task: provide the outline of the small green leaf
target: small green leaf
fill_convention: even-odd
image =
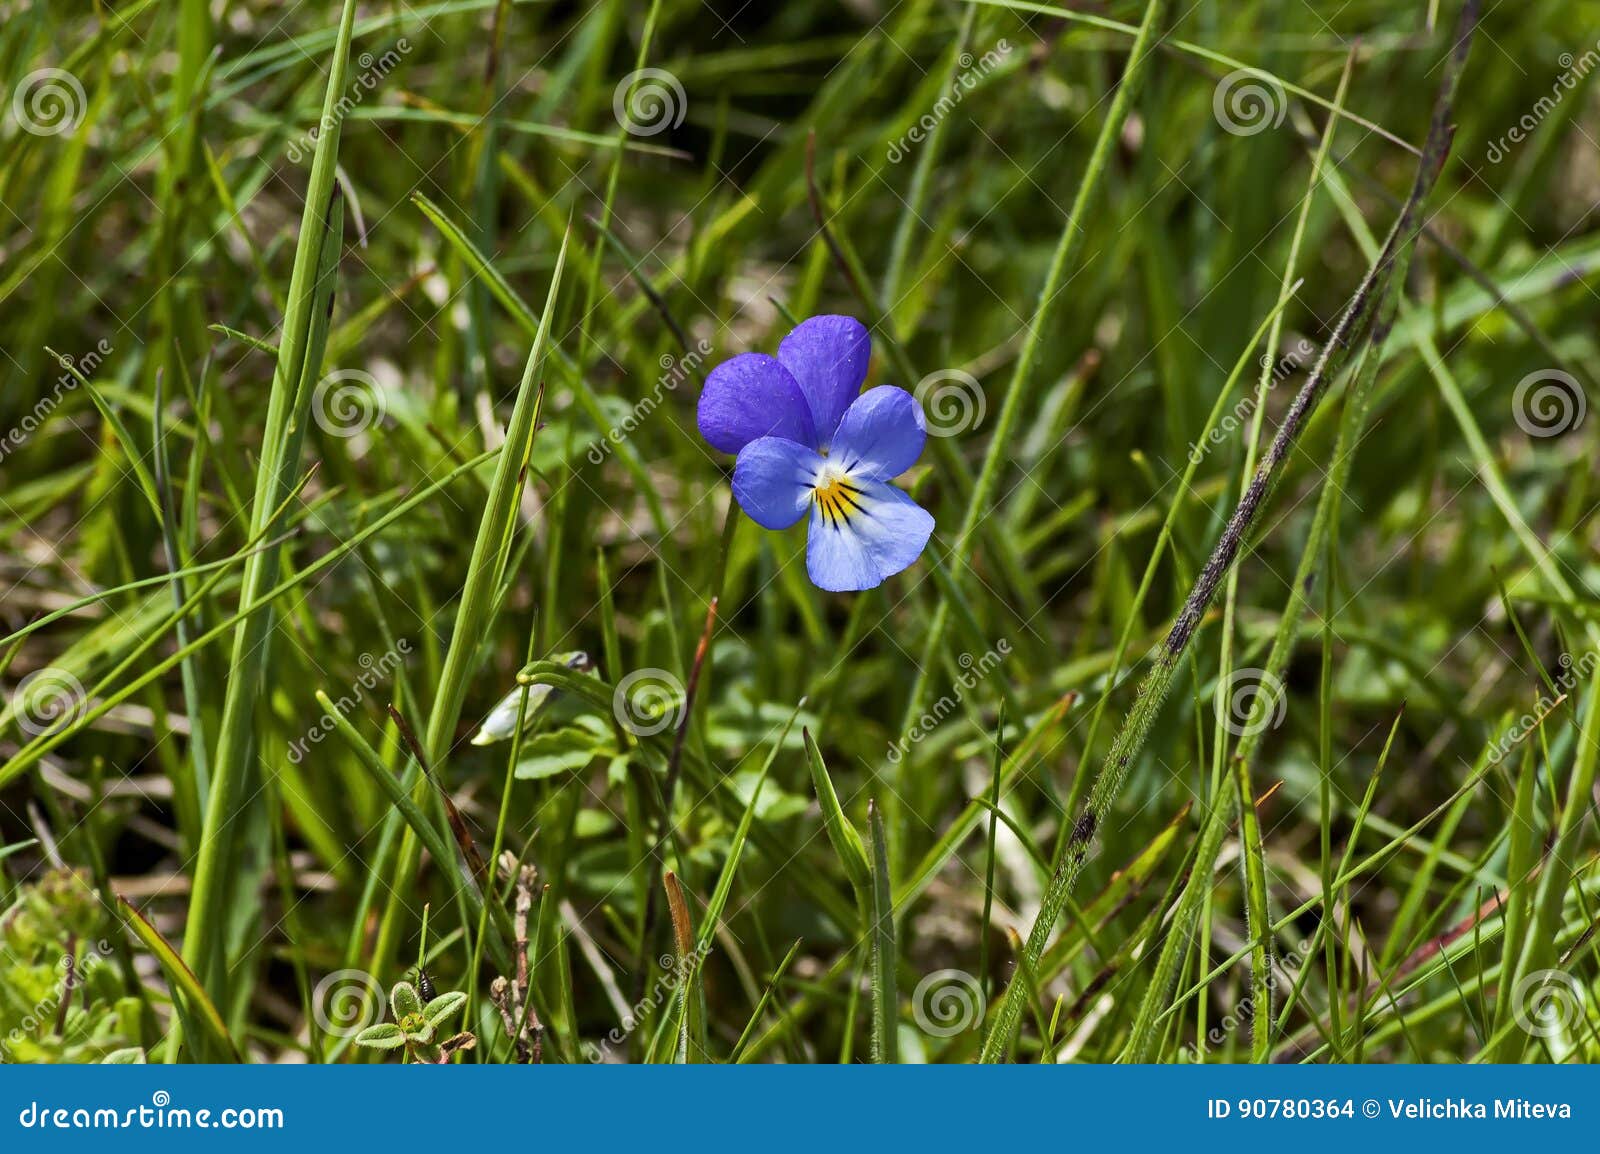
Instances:
[[[437,1028],[460,1010],[467,1000],[467,994],[457,991],[440,993],[434,1000],[428,1003],[423,1012],[424,1019],[432,1026]]]
[[[143,1048],[135,1046],[119,1049],[107,1054],[101,1064],[146,1064],[146,1056]]]
[[[235,1062],[242,1061],[220,1014],[191,969],[153,925],[124,898],[118,896],[118,908],[125,922],[135,935],[155,957],[172,985],[181,992],[190,1014],[217,1050]]]
[[[871,872],[863,844],[858,833],[845,817],[815,741],[806,728],[803,737],[813,780],[828,837],[853,887],[859,892],[867,892],[871,886]]]
[[[1,847],[0,848],[0,860],[15,853],[20,852],[38,844],[35,838]]]
[[[406,1036],[399,1026],[393,1023],[380,1023],[362,1030],[354,1039],[355,1045],[384,1050],[394,1050],[406,1045]]]
[[[592,735],[580,729],[570,727],[548,734],[542,734],[525,742],[522,756],[516,765],[515,776],[519,779],[542,779],[585,767],[596,757],[598,752]]]
[[[396,983],[391,990],[391,1008],[397,1021],[422,1015],[423,1004],[415,987],[410,982],[402,981]]]
[[[260,339],[242,331],[234,329],[222,324],[210,324],[207,328],[235,342],[276,357],[279,348],[274,344]]]
[[[781,822],[805,813],[810,809],[809,799],[783,790],[769,781],[760,789],[763,775],[760,770],[754,768],[733,773],[726,782],[730,791],[745,807],[754,804],[755,819],[764,823]]]

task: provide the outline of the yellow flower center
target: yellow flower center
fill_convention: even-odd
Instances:
[[[813,490],[813,499],[817,504],[826,523],[833,528],[838,528],[848,523],[852,514],[865,512],[861,503],[862,492],[844,472],[834,472],[821,479]]]

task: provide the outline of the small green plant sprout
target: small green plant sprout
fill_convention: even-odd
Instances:
[[[18,886],[9,904],[0,904],[0,1064],[88,1063],[106,1061],[119,1052],[139,1053],[144,1008],[140,998],[126,994],[125,972],[119,963],[120,937],[87,875],[66,867],[45,870],[38,879]]]
[[[474,1049],[477,1038],[468,1030],[439,1041],[435,1041],[445,1023],[460,1011],[467,1001],[467,994],[456,991],[445,992],[424,1003],[415,986],[406,980],[393,985],[389,998],[395,1022],[376,1024],[362,1031],[354,1040],[357,1045],[383,1050],[404,1050],[409,1061],[425,1064],[445,1064],[454,1054]]]

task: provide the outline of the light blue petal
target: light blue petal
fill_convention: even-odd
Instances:
[[[779,437],[763,437],[748,444],[738,454],[732,482],[733,495],[745,513],[765,528],[779,530],[792,526],[803,516],[811,497],[813,481],[823,463],[822,458],[809,447]]]
[[[819,446],[828,444],[844,413],[859,394],[868,370],[871,346],[868,330],[855,318],[839,315],[824,315],[810,318],[799,325],[780,343],[777,358],[795,379],[809,407]]]
[[[820,501],[814,502],[808,530],[807,570],[814,585],[828,591],[858,591],[873,588],[918,560],[934,529],[934,518],[901,490],[881,481],[859,480],[849,510],[843,518],[827,515]]]
[[[861,395],[847,410],[833,438],[829,456],[853,476],[876,480],[888,480],[904,472],[917,462],[926,442],[926,427],[920,403],[908,391],[892,386],[878,386]]]

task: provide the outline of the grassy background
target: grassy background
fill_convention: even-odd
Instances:
[[[1410,188],[1459,8],[1446,3],[1176,2],[1158,12],[1139,86],[1114,105],[1146,5],[864,0],[786,4],[393,2],[336,5],[144,0],[113,5],[6,4],[0,144],[0,686],[0,1031],[7,1060],[397,1060],[352,1042],[422,959],[435,988],[468,995],[440,1032],[476,1036],[459,1060],[972,1061],[1005,1004],[1021,1029],[992,1031],[986,1056],[1025,1060],[1592,1060],[1600,1056],[1594,784],[1599,743],[1593,396],[1600,3],[1487,4],[1451,118],[1457,129],[1386,345],[1364,341],[1326,389],[1110,805],[1097,807],[1076,885],[1020,970],[1016,962],[1076,838],[1075,819],[1166,633]],[[708,368],[824,311],[861,316],[875,335],[871,382],[915,387],[938,434],[906,483],[939,522],[922,562],[866,595],[822,594],[805,580],[802,531],[771,535],[729,509],[728,466],[695,432],[694,403]],[[471,742],[523,669],[528,692],[524,737]]]

